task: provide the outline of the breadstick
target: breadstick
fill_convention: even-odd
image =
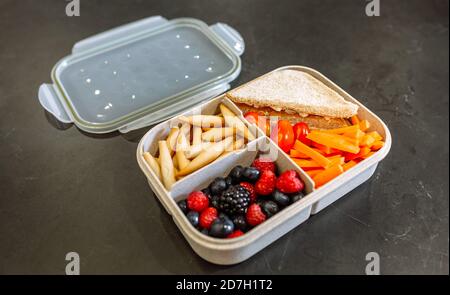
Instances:
[[[180,116],[179,119],[180,121],[189,123],[190,124],[195,126],[206,127],[222,127],[224,123],[224,119],[221,117],[213,115],[193,115],[188,117],[184,116]]]
[[[186,139],[185,135],[181,132],[180,133],[177,140],[176,153],[176,157],[178,164],[178,168],[181,170],[185,168],[189,163],[190,162],[186,157],[185,152],[188,148],[187,140]]]
[[[189,150],[186,151],[185,154],[188,159],[190,159],[194,158],[199,155],[202,151],[210,147],[213,144],[210,142],[203,142],[200,144],[196,145],[192,145]]]
[[[175,171],[174,167],[167,143],[167,141],[160,141],[158,142],[159,146],[159,150],[161,161],[161,170],[162,180],[164,185],[167,190],[170,190],[172,186],[176,181],[175,176]]]
[[[178,138],[179,130],[181,130],[177,127],[173,127],[170,131],[168,136],[166,140],[171,157],[175,151],[177,136]]]
[[[145,152],[143,155],[144,158],[146,162],[154,173],[155,173],[157,177],[161,182],[161,175],[160,166],[158,162],[149,152]]]
[[[192,145],[196,145],[201,144],[202,140],[202,128],[198,126],[193,126],[193,134]]]
[[[245,142],[244,138],[240,137],[237,139],[236,139],[232,146],[232,150],[235,151],[233,150],[238,150],[242,148],[244,146]]]
[[[178,167],[178,160],[176,156],[176,152],[175,154],[172,158],[173,165],[175,169]]]
[[[190,162],[188,166],[178,172],[176,176],[183,176],[191,173],[205,166],[213,161],[219,157],[223,152],[225,150],[233,143],[233,137],[227,137],[222,141],[215,143],[210,147],[202,152],[195,158]]]
[[[241,135],[246,138],[250,141],[255,139],[254,135],[250,132],[244,123],[229,109],[223,104],[220,104],[220,109],[223,115],[227,126],[236,128],[237,132]]]
[[[210,130],[203,133],[202,136],[202,140],[205,141],[213,141],[215,142],[221,140],[234,134],[235,133],[235,129],[231,127],[226,127],[222,128],[214,128]]]

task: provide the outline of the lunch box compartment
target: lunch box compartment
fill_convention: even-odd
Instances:
[[[142,155],[151,137],[152,130],[142,139],[137,155],[139,164],[147,176],[150,185],[167,211],[173,218],[176,224],[188,242],[197,254],[206,260],[218,264],[233,264],[238,263],[250,257],[283,235],[309,218],[312,205],[305,205],[305,201],[313,190],[313,183],[306,173],[293,163],[291,159],[275,144],[266,137],[260,137],[250,143],[241,151],[235,152],[215,161],[209,165],[179,181],[170,192],[166,191],[160,182],[152,178],[153,173],[146,165]],[[289,206],[279,213],[251,230],[241,237],[233,239],[218,239],[204,235],[192,226],[179,208],[176,202],[186,198],[191,191],[198,190],[205,188],[217,177],[225,177],[235,165],[248,166],[260,155],[274,158],[276,164],[280,171],[295,169],[304,182],[307,195],[301,200]],[[157,192],[164,192],[163,195]]]

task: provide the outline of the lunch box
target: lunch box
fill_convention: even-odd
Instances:
[[[371,123],[371,130],[376,131],[384,138],[385,144],[379,151],[321,187],[315,190],[313,180],[259,128],[247,122],[239,108],[223,94],[230,88],[229,83],[237,77],[241,70],[240,56],[245,51],[244,41],[238,32],[226,24],[220,23],[209,26],[198,20],[187,18],[168,20],[160,16],[155,16],[123,26],[81,41],[73,47],[72,54],[58,62],[52,70],[52,84],[42,84],[39,90],[39,99],[43,107],[62,123],[73,123],[82,130],[92,133],[105,133],[118,130],[123,133],[158,123],[143,136],[137,148],[137,161],[151,188],[194,251],[202,258],[212,263],[224,265],[236,264],[249,258],[367,180],[373,175],[378,164],[389,152],[391,145],[391,135],[386,125],[376,115],[339,87],[316,70],[301,66],[284,66],[273,71],[295,70],[308,73],[338,93],[346,100],[358,104],[358,117]],[[214,178],[227,175],[235,165],[250,165],[256,156],[268,153],[273,156],[280,171],[295,169],[305,184],[306,196],[241,236],[233,239],[218,239],[203,234],[193,227],[176,203],[185,198],[191,191],[205,188]],[[181,115],[200,114],[216,114],[220,103],[224,104],[255,132],[256,139],[248,142],[244,149],[232,152],[176,182],[169,192],[143,159],[143,152],[149,152],[155,156],[158,141],[166,138],[171,127]]]
[[[293,70],[302,71],[310,74],[337,92],[348,101],[358,104],[359,108],[358,116],[369,121],[373,130],[381,134],[385,140],[385,145],[372,156],[366,159],[318,189],[314,189],[314,181],[301,169],[269,138],[265,136],[263,131],[259,129],[257,139],[248,143],[247,147],[242,151],[232,153],[208,165],[180,180],[175,184],[171,191],[167,191],[144,160],[143,153],[147,151],[154,154],[156,150],[158,141],[166,138],[172,123],[177,120],[177,116],[152,128],[141,140],[137,149],[137,160],[141,169],[146,176],[150,186],[195,252],[204,259],[213,263],[225,265],[234,264],[244,261],[291,230],[305,221],[313,214],[317,213],[367,180],[372,176],[378,164],[389,152],[391,144],[391,136],[387,127],[377,116],[348,94],[320,73],[310,68],[299,66],[285,66],[274,71]],[[301,200],[294,203],[240,237],[232,239],[219,239],[206,236],[193,227],[179,208],[177,202],[186,198],[191,191],[203,189],[215,178],[226,176],[232,168],[238,164],[249,166],[258,153],[263,153],[269,149],[278,151],[276,163],[280,171],[295,169],[305,183],[307,195]],[[242,112],[225,95],[221,95],[197,107],[182,114],[186,116],[192,114],[214,114],[219,104],[223,103],[230,107],[240,119],[245,122]]]

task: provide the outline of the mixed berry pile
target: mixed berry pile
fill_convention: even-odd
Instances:
[[[295,170],[288,170],[278,175],[275,163],[267,158],[257,158],[250,167],[235,166],[226,177],[217,177],[206,189],[191,192],[185,200],[179,201],[178,205],[192,225],[204,234],[218,238],[232,238],[240,236],[246,232],[279,212],[289,205],[303,198],[304,184]]]

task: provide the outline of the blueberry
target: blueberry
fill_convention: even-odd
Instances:
[[[211,192],[209,188],[208,187],[201,190],[201,192],[203,192],[206,196],[211,197]]]
[[[187,213],[189,210],[188,209],[186,200],[182,200],[177,203],[179,207],[184,214],[188,214]]]
[[[272,197],[275,202],[279,205],[283,207],[288,206],[290,203],[290,198],[286,195],[278,190],[276,190],[272,193]]]
[[[246,219],[244,215],[238,215],[234,217],[233,220],[232,220],[236,228],[240,230],[245,232],[248,228],[248,223],[247,225]]]
[[[209,234],[214,237],[220,238],[224,238],[226,237],[234,231],[234,225],[232,221],[230,219],[226,218],[216,218],[218,219],[214,220],[209,231]]]
[[[201,232],[202,233],[206,235],[209,235],[209,230],[205,228],[204,228],[200,230]]]
[[[259,179],[260,173],[260,172],[257,168],[253,167],[245,167],[242,174],[244,178],[251,182],[255,182]]]
[[[280,209],[279,208],[278,204],[273,201],[264,201],[261,206],[264,213],[267,217],[268,218],[269,218],[278,213]]]
[[[230,187],[233,183],[233,179],[229,176],[225,178],[225,181],[227,185],[227,187]]]
[[[302,192],[298,192],[300,193],[297,193],[293,195],[291,195],[291,202],[293,203],[298,201],[304,197],[304,193]]]
[[[241,181],[242,177],[243,169],[244,169],[241,165],[237,165],[232,169],[228,175],[230,177],[231,177],[234,183],[239,183]]]
[[[227,188],[227,184],[224,178],[220,177],[218,177],[210,184],[209,189],[212,195],[218,195]]]
[[[186,216],[190,223],[195,227],[199,224],[199,213],[195,211],[189,211]]]
[[[230,220],[229,216],[222,212],[220,212],[218,216],[218,218],[225,219],[226,219]]]

